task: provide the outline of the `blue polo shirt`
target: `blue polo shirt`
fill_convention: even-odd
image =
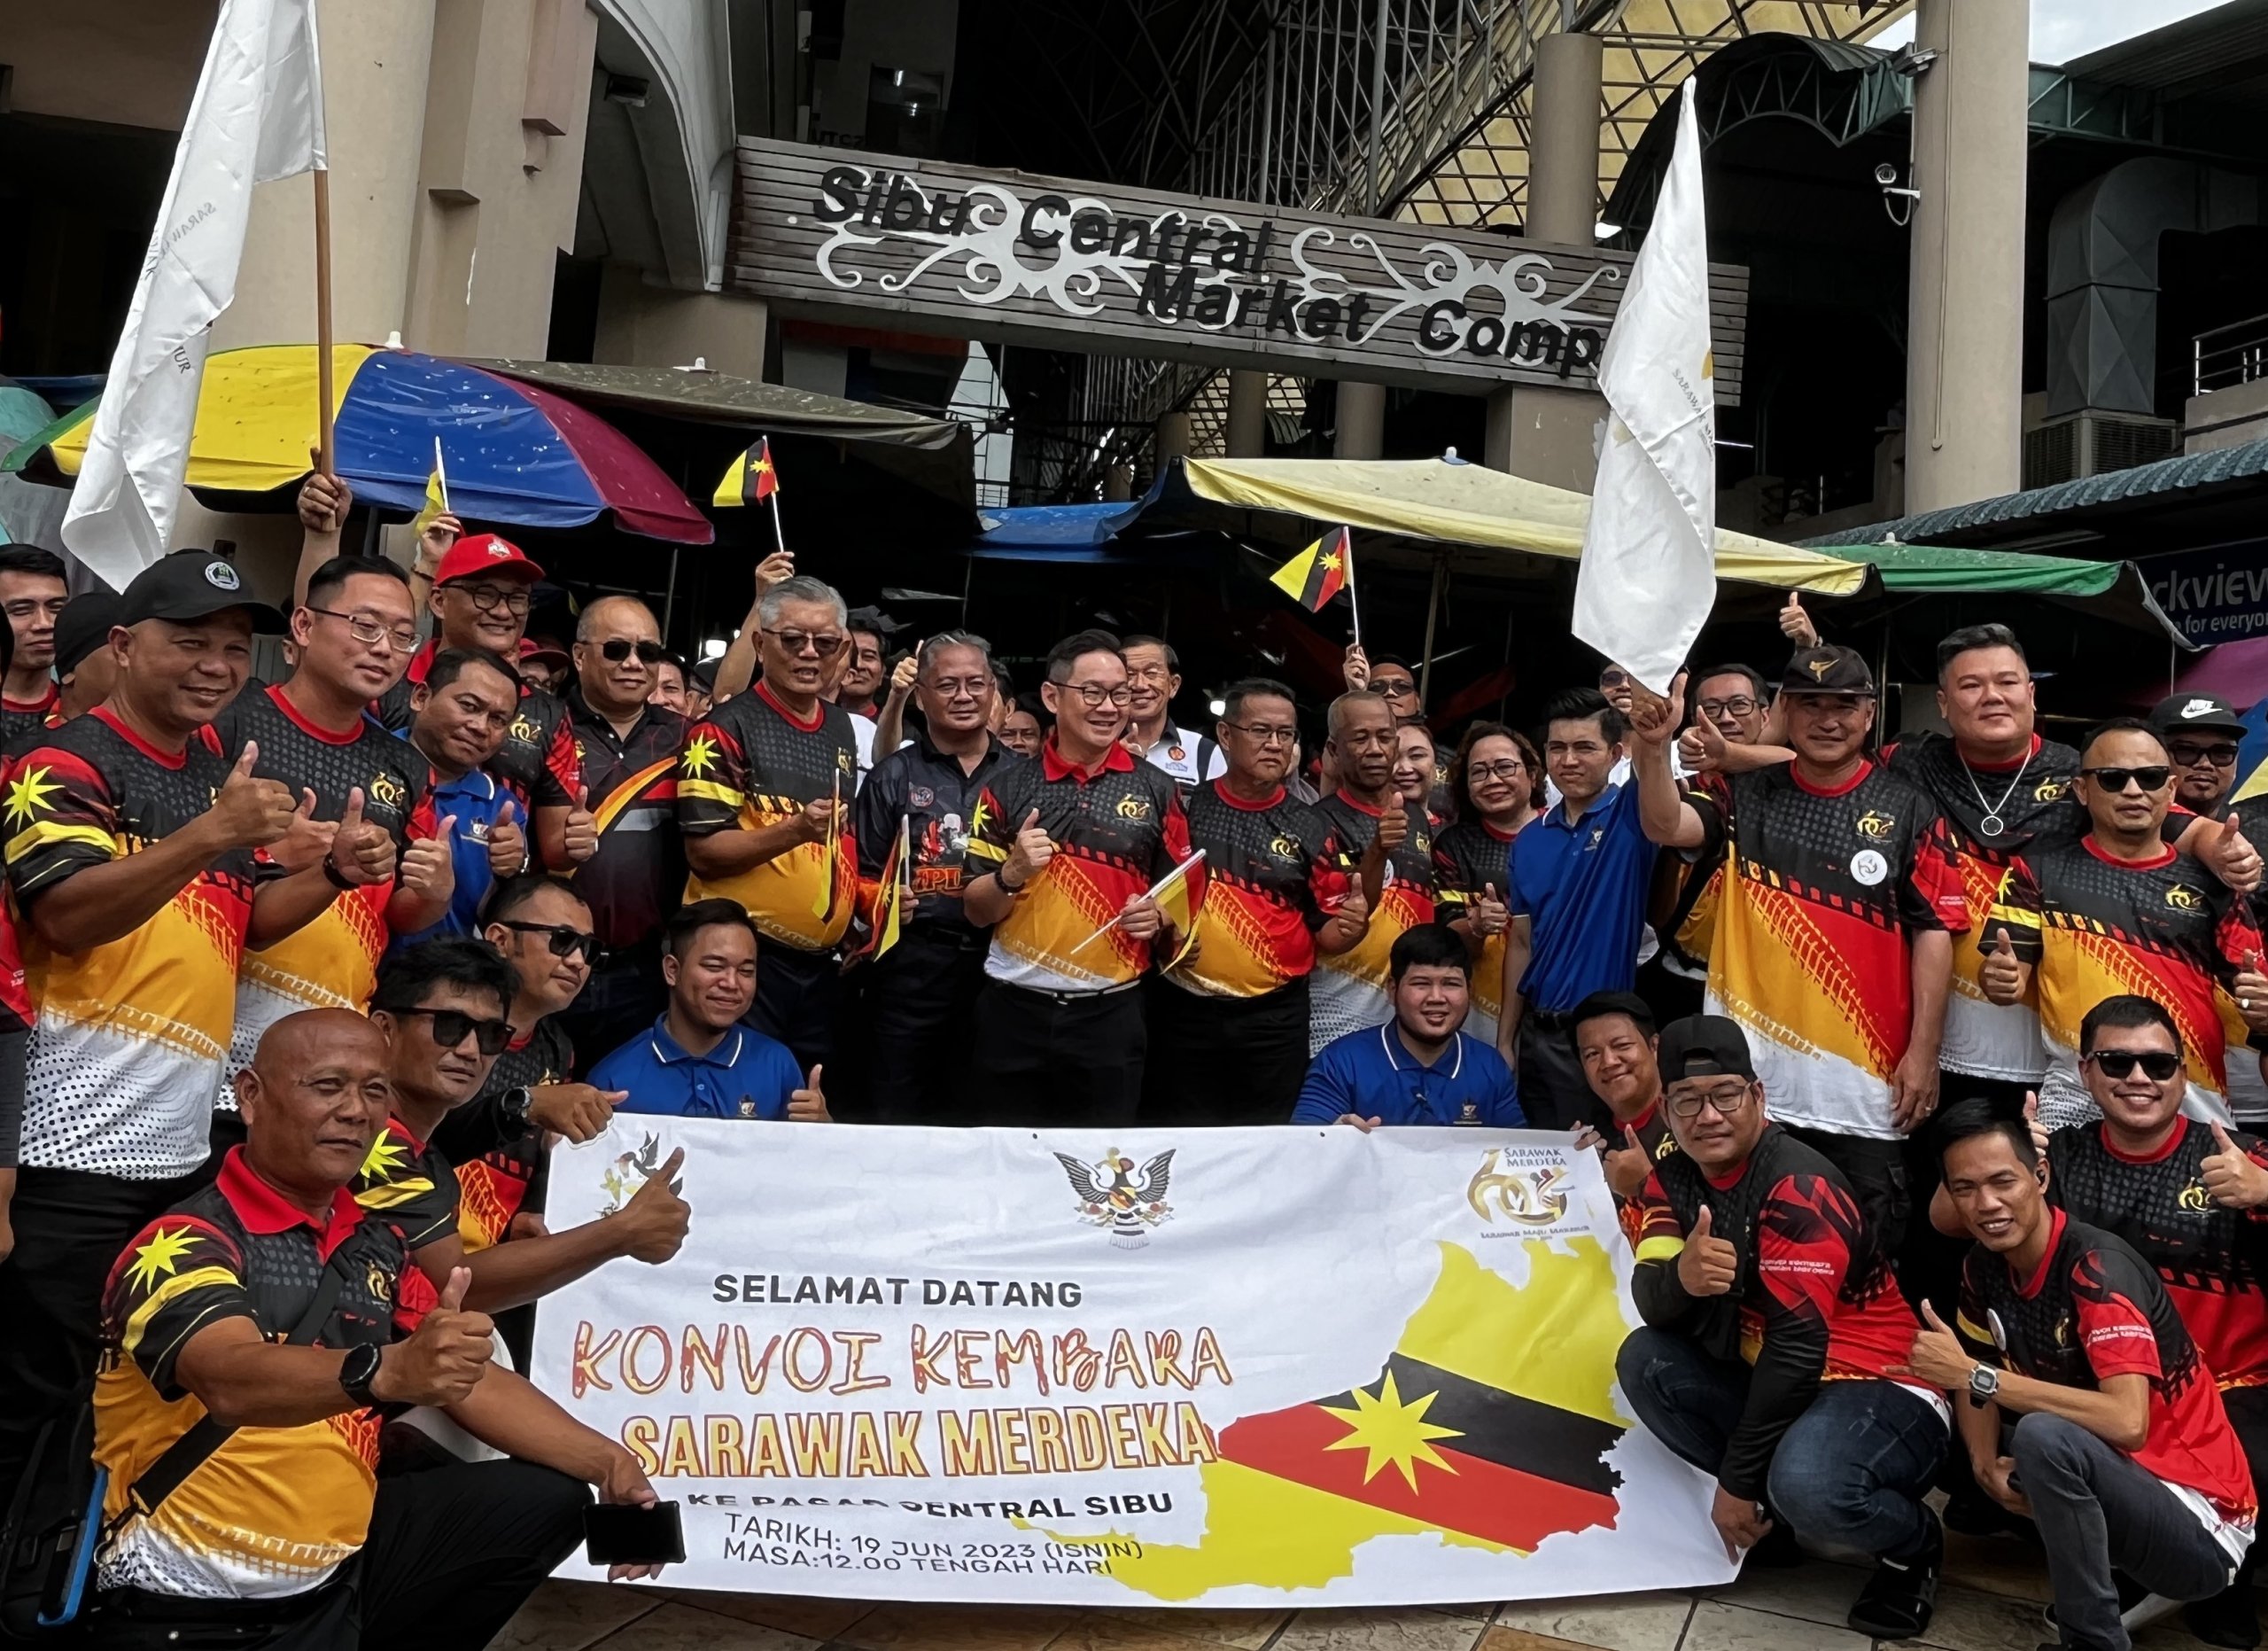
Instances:
[[[530,829],[524,813],[509,791],[483,769],[474,768],[454,781],[436,781],[431,796],[434,820],[454,816],[453,851],[454,889],[448,912],[440,921],[416,933],[395,937],[389,949],[394,953],[423,940],[442,936],[478,934],[480,927],[479,914],[493,884],[487,842],[490,830],[509,801],[513,804],[515,820],[525,836]]]
[[[1511,844],[1507,909],[1531,921],[1531,958],[1518,989],[1528,1008],[1565,1015],[1596,991],[1632,990],[1656,848],[1643,835],[1636,784],[1626,783],[1607,790],[1578,821],[1569,822],[1563,801],[1523,829]]]
[[[1391,1125],[1458,1125],[1503,1128],[1526,1127],[1511,1070],[1492,1047],[1459,1031],[1433,1064],[1421,1064],[1402,1042],[1394,1022],[1348,1033],[1324,1047],[1310,1064],[1290,1122],[1329,1124],[1349,1113]]]
[[[588,1081],[600,1090],[627,1091],[627,1099],[617,1107],[618,1112],[778,1121],[785,1119],[791,1094],[804,1085],[804,1075],[788,1047],[751,1028],[735,1027],[705,1055],[688,1053],[668,1032],[665,1015],[649,1031],[605,1056],[590,1073]]]

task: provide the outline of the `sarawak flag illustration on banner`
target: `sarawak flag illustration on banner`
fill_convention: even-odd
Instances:
[[[762,437],[730,465],[720,479],[711,503],[719,508],[761,503],[779,490],[776,470],[769,450],[768,437]]]
[[[1351,580],[1351,537],[1348,527],[1335,527],[1271,574],[1270,581],[1312,611],[1320,611]]]

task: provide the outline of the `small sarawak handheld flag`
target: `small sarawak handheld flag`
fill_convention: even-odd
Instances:
[[[900,829],[882,868],[874,904],[870,938],[859,954],[870,960],[878,959],[889,952],[899,940],[908,898],[911,869],[910,817],[901,817]]]
[[[1196,915],[1202,903],[1204,886],[1203,867],[1208,852],[1200,850],[1174,868],[1146,892],[1146,897],[1156,902],[1165,921],[1174,928],[1181,942],[1173,962],[1177,963],[1188,950],[1193,938]],[[1071,950],[1073,956],[1122,924],[1123,915],[1112,918]]]
[[[731,464],[721,479],[711,502],[717,508],[760,503],[779,492],[777,472],[769,451],[768,437],[762,437]]]
[[[812,903],[812,915],[823,922],[831,916],[834,908],[837,868],[840,853],[842,800],[840,775],[835,776],[830,813],[822,846],[822,884]]]
[[[1342,526],[1331,530],[1271,574],[1270,581],[1312,611],[1319,611],[1342,589],[1351,583],[1351,537],[1348,529]]]
[[[437,435],[434,446],[434,466],[426,484],[424,505],[410,525],[413,537],[422,536],[427,528],[441,515],[448,512],[447,487],[440,441]]]

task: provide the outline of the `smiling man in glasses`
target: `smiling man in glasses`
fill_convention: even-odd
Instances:
[[[1639,1195],[1642,1216],[1632,1289],[1643,1325],[1625,1340],[1617,1360],[1619,1381],[1641,1420],[1673,1452],[1718,1480],[1712,1516],[1729,1554],[1753,1547],[1775,1531],[1875,1557],[1877,1567],[1848,1615],[1852,1629],[1885,1639],[1911,1638],[1929,1624],[1943,1554],[1943,1530],[1923,1500],[1949,1441],[1949,1409],[1932,1387],[1896,1378],[1918,1328],[1850,1183],[1831,1162],[1770,1121],[1746,1034],[1728,1017],[1700,1015],[1665,1027],[1657,1049],[1670,1130],[1680,1150],[1658,1159]]]
[[[660,980],[661,931],[682,899],[687,867],[676,821],[677,767],[687,728],[683,716],[652,699],[660,671],[672,666],[653,612],[634,597],[617,596],[594,600],[579,615],[574,650],[578,684],[567,697],[594,836],[593,853],[574,869],[571,885],[587,907],[604,955],[566,1018],[574,1046],[592,1059],[637,1033],[660,1013],[664,995]]]
[[[839,993],[837,953],[858,905],[858,854],[850,808],[858,785],[858,744],[850,713],[823,698],[848,641],[848,615],[841,594],[817,578],[797,575],[766,588],[754,608],[760,678],[752,689],[722,703],[690,728],[677,773],[676,816],[691,869],[684,899],[733,898],[748,912],[762,937],[759,988],[748,1023],[783,1044],[807,1067],[828,1058]]]
[[[2232,705],[2218,697],[2205,694],[2177,693],[2159,702],[2148,714],[2148,725],[2158,733],[2178,773],[2175,802],[2191,813],[2214,820],[2224,818],[2237,777],[2236,767],[2241,745],[2249,731]]]
[[[255,776],[282,782],[301,798],[301,811],[291,834],[268,852],[289,869],[322,862],[342,892],[317,918],[271,947],[246,951],[239,964],[235,1030],[217,1103],[223,1113],[236,1113],[235,1073],[249,1063],[268,1026],[302,1009],[366,1009],[388,934],[420,931],[447,915],[454,887],[451,857],[438,847],[409,858],[412,843],[446,836],[431,805],[432,770],[411,744],[389,736],[365,710],[398,681],[418,642],[408,579],[394,564],[380,559],[339,556],[315,571],[290,624],[298,665],[288,681],[239,695],[214,724],[226,754],[256,744]]]
[[[2255,1058],[2242,1047],[2229,1049],[2233,1017],[2238,1040],[2268,1032],[2268,977],[2262,965],[2262,938],[2247,903],[2196,861],[2163,840],[2175,773],[2158,735],[2140,720],[2121,718],[2095,729],[2083,746],[2075,790],[2091,827],[2077,845],[2030,849],[2014,867],[1982,929],[1982,990],[1994,1003],[2036,1007],[2049,1064],[2039,1092],[2039,1118],[2052,1129],[2099,1116],[2078,1064],[2082,1019],[2112,984],[2146,980],[2180,1032],[2188,1079],[2183,1110],[2208,1121],[2233,1122],[2227,1104],[2227,1063]]]
[[[484,940],[449,938],[426,942],[387,961],[381,972],[370,1020],[387,1036],[392,1112],[352,1185],[358,1202],[395,1225],[420,1268],[440,1287],[459,1266],[472,1273],[465,1305],[489,1313],[528,1302],[624,1255],[655,1266],[676,1255],[689,1226],[689,1208],[671,1188],[675,1165],[652,1178],[618,1213],[563,1231],[493,1245],[481,1242],[488,1224],[483,1211],[467,1206],[488,1195],[485,1182],[469,1179],[436,1138],[450,1114],[478,1096],[512,1036],[508,1014],[517,982],[511,967]],[[557,1123],[538,1115],[532,1121],[538,1132]]]

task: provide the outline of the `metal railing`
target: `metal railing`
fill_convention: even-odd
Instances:
[[[2268,376],[2268,315],[2261,315],[2197,334],[2193,340],[2192,394],[2202,394],[2248,383]]]

